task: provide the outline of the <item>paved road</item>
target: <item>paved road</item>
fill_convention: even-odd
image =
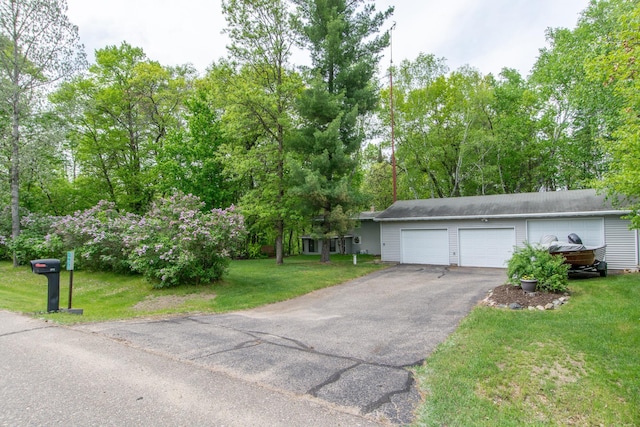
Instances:
[[[378,426],[376,422],[344,409],[304,396],[297,396],[240,380],[196,364],[146,351],[103,337],[6,312],[0,310],[0,426],[44,426],[57,425],[80,426],[310,426]]]
[[[42,383],[49,386],[62,383],[72,391],[77,383],[79,400],[92,402],[113,399],[106,406],[117,407],[122,416],[138,416],[141,424],[155,424],[142,407],[159,402],[167,426],[177,419],[181,425],[203,424],[198,420],[206,419],[205,425],[364,425],[389,422],[399,424],[411,422],[419,396],[408,368],[421,363],[431,351],[453,331],[462,317],[493,287],[504,281],[504,270],[408,266],[397,266],[339,286],[324,289],[296,299],[252,310],[222,315],[205,315],[157,320],[141,320],[92,324],[69,328],[33,326],[23,332],[0,334],[0,361],[18,355],[6,349],[37,341],[51,335],[71,336],[67,344],[55,339],[49,342],[42,367],[65,365],[80,376],[71,382],[56,374]],[[96,395],[89,382],[106,383],[104,395]],[[24,370],[39,361],[28,356],[17,369]],[[0,400],[6,397],[4,384],[11,380],[2,374]],[[40,389],[34,402],[41,402],[47,393]],[[90,403],[84,403],[84,411],[97,409]],[[179,418],[187,408],[192,419]],[[63,415],[58,407],[54,420]],[[28,390],[17,390],[22,396]]]

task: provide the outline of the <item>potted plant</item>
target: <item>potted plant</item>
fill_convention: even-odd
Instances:
[[[520,285],[524,292],[535,292],[537,287],[538,281],[533,275],[528,274],[524,274],[520,279]]]

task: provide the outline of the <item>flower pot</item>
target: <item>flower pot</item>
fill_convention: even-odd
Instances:
[[[521,288],[526,292],[535,292],[536,290],[537,285],[538,281],[537,279],[520,279]]]

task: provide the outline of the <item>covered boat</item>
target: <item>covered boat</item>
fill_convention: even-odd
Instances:
[[[552,235],[547,235],[542,238],[540,243],[543,247],[547,248],[549,252],[555,255],[562,255],[565,259],[565,263],[570,265],[569,273],[584,272],[594,272],[603,277],[607,276],[607,265],[605,260],[606,250],[606,245],[594,247],[588,247],[583,244],[581,238],[574,233],[570,233],[567,238],[567,241],[558,241],[557,237]]]

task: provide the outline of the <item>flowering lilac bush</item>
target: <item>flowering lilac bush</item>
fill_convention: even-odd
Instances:
[[[53,226],[54,231],[49,239],[59,238],[66,249],[70,250],[74,249],[76,253],[76,267],[102,271],[112,271],[122,273],[130,272],[128,257],[129,248],[126,244],[126,236],[132,226],[140,220],[139,216],[132,214],[122,214],[118,212],[112,202],[100,201],[97,205],[84,211],[78,211],[73,214],[60,218]]]
[[[201,211],[204,205],[197,196],[180,194],[168,198],[162,199],[154,203],[148,213],[141,219],[130,227],[130,232],[125,238],[126,243],[131,249],[129,253],[129,262],[132,269],[141,273],[159,288],[179,285],[185,283],[206,283],[219,279],[227,269],[230,258],[234,254],[245,234],[244,219],[233,207],[226,209],[215,209],[208,212]]]
[[[9,259],[9,250],[8,243],[9,245],[8,239],[5,235],[1,234],[0,235],[0,260],[7,259]]]
[[[202,212],[204,205],[196,196],[178,194],[170,198],[162,199],[153,204],[149,212],[143,217],[137,215],[119,213],[112,202],[102,201],[92,208],[62,217],[56,217],[32,213],[22,216],[22,232],[17,240],[6,237],[4,228],[0,227],[0,255],[8,257],[15,250],[21,263],[25,263],[32,259],[52,257],[64,259],[65,251],[74,249],[76,253],[75,268],[125,273],[140,272],[158,287],[165,287],[188,283],[210,282],[219,279],[226,270],[230,259],[237,251],[245,236],[244,218],[233,207]]]
[[[3,245],[5,249],[4,255],[9,258],[14,252],[19,264],[25,264],[34,259],[45,258],[54,258],[59,256],[63,251],[61,240],[54,238],[49,240],[48,235],[51,229],[52,225],[57,219],[57,217],[38,213],[29,212],[21,216],[21,230],[19,236],[14,239],[7,237],[0,236],[0,245]]]

